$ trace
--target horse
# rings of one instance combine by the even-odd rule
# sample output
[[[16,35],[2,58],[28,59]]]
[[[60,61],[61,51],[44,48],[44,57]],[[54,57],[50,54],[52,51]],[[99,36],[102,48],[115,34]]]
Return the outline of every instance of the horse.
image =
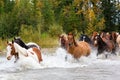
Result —
[[[67,34],[62,34],[59,36],[60,45],[63,49],[67,49],[66,48],[68,44]]]
[[[115,44],[117,43],[116,40],[119,34],[120,33],[114,32],[112,32],[111,35],[111,40],[113,40]]]
[[[98,44],[94,44],[95,42],[95,37],[100,34],[97,32],[93,32],[91,38],[91,42],[95,48],[97,45]]]
[[[94,45],[97,45],[97,49],[98,53],[97,51],[97,57],[100,53],[101,54],[105,51],[110,52],[114,54],[115,54],[115,47],[114,43],[110,40],[106,39],[104,36],[104,34],[100,34],[102,35],[96,35],[94,43]],[[106,57],[107,59],[107,54]]]
[[[79,40],[80,41],[84,41],[90,44],[91,44],[91,40],[87,35],[83,34],[81,34]]]
[[[30,42],[26,44],[22,41],[20,37],[16,38],[15,36],[14,38],[14,42],[15,42],[26,49],[32,48],[33,47],[37,47],[35,48],[41,49],[40,46],[35,43],[31,42]]]
[[[15,42],[14,41],[10,42],[7,41],[7,60],[12,60],[10,59],[14,56],[15,57],[15,61],[13,62],[17,62],[18,59],[27,57],[31,57],[37,61],[39,64],[42,60],[42,57],[41,52],[38,48],[34,47],[27,49],[26,49],[22,47],[18,44]]]
[[[118,35],[116,41],[120,49],[120,35]]]
[[[83,41],[76,42],[73,34],[71,33],[69,33],[68,36],[68,44],[69,44],[67,48],[68,53],[69,53],[77,60],[82,56],[89,56],[91,51],[90,47],[88,43]]]

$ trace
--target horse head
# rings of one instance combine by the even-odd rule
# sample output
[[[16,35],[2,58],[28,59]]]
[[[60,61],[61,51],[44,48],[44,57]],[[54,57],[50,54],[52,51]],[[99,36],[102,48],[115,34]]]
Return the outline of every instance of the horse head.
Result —
[[[96,35],[95,37],[94,44],[96,46],[100,46],[105,45],[105,43],[101,37],[100,35]]]
[[[7,60],[11,60],[12,56],[15,56],[16,60],[20,57],[19,56],[15,49],[13,40],[12,42],[8,42],[7,40]]]
[[[62,34],[59,36],[60,44],[61,47],[66,49],[67,41],[68,41],[67,36],[66,34]]]
[[[93,32],[91,39],[93,42],[95,38],[98,34],[98,32]]]
[[[73,46],[78,46],[75,40],[74,36],[71,32],[69,33],[68,34],[68,42],[69,46],[75,45]]]

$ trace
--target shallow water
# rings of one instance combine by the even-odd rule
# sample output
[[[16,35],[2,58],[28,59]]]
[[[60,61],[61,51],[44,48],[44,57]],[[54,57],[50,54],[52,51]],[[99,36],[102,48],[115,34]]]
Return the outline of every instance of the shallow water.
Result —
[[[120,64],[120,56],[113,56],[113,55],[108,57],[108,59],[106,59],[105,60],[104,55],[99,56],[99,58],[96,57],[96,52],[94,49],[89,57],[81,57],[79,60],[79,62],[73,59],[71,55],[67,54],[68,53],[64,50],[60,48],[57,48],[54,53],[45,52],[42,54],[43,58],[43,62],[42,62],[39,64],[35,62],[32,58],[28,58],[20,60],[16,63],[14,63],[14,58],[11,59],[13,60],[7,61],[5,57],[6,56],[0,57],[0,80],[120,80],[120,68],[119,70]],[[65,58],[66,54],[68,58],[66,62],[65,59]]]

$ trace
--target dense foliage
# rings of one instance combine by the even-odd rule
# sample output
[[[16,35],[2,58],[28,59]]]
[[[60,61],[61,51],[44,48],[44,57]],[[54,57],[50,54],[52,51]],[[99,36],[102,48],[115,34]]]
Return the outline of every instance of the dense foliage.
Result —
[[[94,31],[102,31],[100,30],[109,31],[119,31],[120,33],[120,1],[118,0],[0,0],[0,36],[2,39],[7,38],[13,37],[14,36],[21,35],[21,30],[23,29],[30,30],[32,26],[32,30],[38,31],[40,36],[43,33],[48,33],[52,36],[58,36],[60,33],[65,32],[67,33],[71,31],[77,33],[81,33],[85,32],[86,34],[90,34]]]

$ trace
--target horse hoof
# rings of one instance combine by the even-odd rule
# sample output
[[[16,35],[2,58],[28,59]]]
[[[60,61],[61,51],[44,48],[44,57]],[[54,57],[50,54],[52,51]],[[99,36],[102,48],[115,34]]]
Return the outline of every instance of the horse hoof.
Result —
[[[65,61],[67,61],[67,56],[65,56]]]

